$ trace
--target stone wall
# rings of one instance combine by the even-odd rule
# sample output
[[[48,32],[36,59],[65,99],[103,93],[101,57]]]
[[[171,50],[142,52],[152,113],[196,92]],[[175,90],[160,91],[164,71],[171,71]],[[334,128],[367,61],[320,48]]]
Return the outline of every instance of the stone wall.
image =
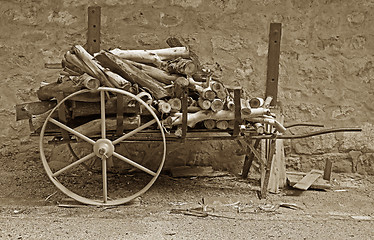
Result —
[[[36,91],[42,81],[53,82],[57,80],[58,70],[44,69],[44,63],[59,62],[66,51],[74,44],[84,44],[86,40],[87,24],[87,7],[95,3],[102,7],[102,48],[149,49],[167,47],[165,41],[170,35],[182,38],[199,57],[201,62],[221,76],[224,83],[242,87],[255,96],[264,96],[265,88],[269,26],[271,22],[282,22],[282,33],[279,84],[279,102],[285,115],[285,122],[305,121],[319,122],[328,127],[363,127],[363,133],[350,133],[332,134],[300,140],[286,141],[287,167],[306,171],[312,168],[322,168],[326,159],[332,160],[336,171],[374,174],[374,113],[372,104],[374,91],[374,42],[370,41],[374,32],[373,1],[361,0],[352,1],[338,0],[311,1],[289,0],[159,0],[99,0],[95,1],[81,0],[18,0],[0,2],[0,60],[1,64],[0,113],[0,156],[4,159],[29,151],[37,157],[37,138],[30,138],[27,120],[16,122],[14,105],[37,100]],[[234,158],[229,161],[211,149],[225,152],[236,147],[227,142],[214,144],[203,150],[194,145],[184,154],[185,164],[211,164],[219,168],[234,170],[242,158]],[[301,129],[292,129],[294,133],[305,131]],[[172,163],[174,157],[170,157],[167,162]]]

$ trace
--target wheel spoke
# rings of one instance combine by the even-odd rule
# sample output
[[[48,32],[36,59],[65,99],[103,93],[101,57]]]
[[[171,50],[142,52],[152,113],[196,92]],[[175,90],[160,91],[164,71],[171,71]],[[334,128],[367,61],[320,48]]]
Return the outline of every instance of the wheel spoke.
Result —
[[[106,203],[107,203],[107,197],[108,199],[107,194],[107,159],[108,158],[104,157],[102,159],[102,171],[103,187],[103,202]]]
[[[106,119],[105,112],[105,91],[101,91],[100,94],[101,110],[101,135],[104,140],[106,137],[106,132],[105,117]]]
[[[157,122],[156,119],[154,119],[137,128],[128,133],[113,141],[113,145],[115,145],[139,132],[143,130]]]
[[[90,159],[95,156],[97,155],[93,152],[80,159],[70,164],[59,170],[53,174],[51,175],[54,177],[56,177],[68,170],[75,166],[76,166]]]
[[[114,156],[123,161],[143,171],[153,176],[156,176],[156,173],[149,169],[129,159],[115,152],[113,152],[113,156]]]
[[[52,123],[65,130],[84,140],[89,143],[94,144],[95,142],[95,141],[78,132],[62,123],[52,118],[47,119]]]

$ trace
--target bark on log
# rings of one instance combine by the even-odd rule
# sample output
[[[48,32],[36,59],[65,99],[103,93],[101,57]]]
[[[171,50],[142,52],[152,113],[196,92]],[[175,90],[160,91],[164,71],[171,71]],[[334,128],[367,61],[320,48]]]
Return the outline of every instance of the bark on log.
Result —
[[[72,46],[72,50],[75,54],[91,71],[94,75],[92,75],[93,77],[98,78],[103,86],[112,87],[114,87],[113,83],[111,83],[105,75],[102,70],[103,70],[101,66],[96,62],[93,60],[93,56],[90,55],[83,47],[79,45]]]
[[[214,99],[211,104],[211,107],[212,111],[217,112],[221,110],[223,110],[224,106],[224,102],[222,100],[218,99]]]
[[[210,129],[214,129],[216,127],[216,123],[215,120],[209,119],[208,119],[204,121],[204,124],[205,128]]]
[[[228,129],[229,125],[229,122],[226,120],[218,120],[216,123],[216,127],[219,129],[224,130]]]
[[[171,74],[165,71],[155,67],[153,67],[149,65],[144,64],[132,61],[130,63],[146,73],[148,75],[152,77],[162,83],[169,85],[178,78],[181,76],[176,74]]]
[[[86,136],[93,136],[101,133],[101,119],[96,119],[81,125],[73,129],[75,130]],[[123,119],[123,130],[131,130],[135,129],[140,126],[140,120],[139,116],[134,116],[132,117],[127,117]],[[117,126],[117,119],[115,118],[107,118],[105,122],[106,128],[106,130],[111,131],[112,131],[116,130]]]
[[[75,82],[77,82],[84,86],[86,88],[91,90],[95,90],[99,88],[100,86],[100,81],[97,79],[91,76],[86,73],[83,74],[79,76],[76,76],[72,77],[72,81]]]
[[[96,57],[102,66],[108,68],[112,71],[120,75],[124,78],[134,83],[138,84],[142,87],[148,89],[156,99],[161,99],[170,96],[168,92],[164,87],[165,85],[159,82],[128,62],[127,60],[121,59],[115,55],[109,52],[101,51]]]
[[[261,107],[264,103],[264,100],[261,98],[251,98],[249,101],[250,107],[253,108],[257,108]]]
[[[50,83],[41,87],[37,90],[37,95],[39,99],[39,100],[43,101],[50,100],[57,97],[57,96],[59,92],[63,92],[66,96],[77,91],[81,90],[83,87],[82,85],[77,85],[72,81],[63,78],[62,82],[56,82]]]
[[[167,72],[171,73],[182,74],[189,76],[192,76],[197,71],[197,67],[193,61],[189,59],[179,58],[167,62],[165,69]]]
[[[198,100],[198,105],[199,105],[201,109],[206,110],[210,109],[211,105],[211,101],[210,101],[206,99],[204,99],[200,97]]]
[[[122,58],[138,62],[147,63],[154,63],[159,62],[177,58],[180,57],[184,58],[188,58],[190,54],[188,48],[184,47],[180,46],[182,47],[175,47],[162,49],[148,50],[124,50],[117,48],[109,51],[112,53]]]
[[[182,107],[181,99],[177,98],[172,98],[167,102],[170,104],[172,112],[173,111],[180,111]]]
[[[107,76],[109,81],[117,88],[119,88],[127,90],[131,87],[132,84],[130,82],[119,75],[107,69],[104,69],[104,72]]]

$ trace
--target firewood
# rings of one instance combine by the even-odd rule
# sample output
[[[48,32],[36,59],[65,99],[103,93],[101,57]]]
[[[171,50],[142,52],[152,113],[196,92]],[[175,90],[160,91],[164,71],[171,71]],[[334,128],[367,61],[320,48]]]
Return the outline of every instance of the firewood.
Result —
[[[211,104],[211,107],[212,111],[217,112],[221,110],[223,110],[224,106],[224,102],[220,99],[214,99]]]
[[[192,51],[190,49],[187,45],[188,44],[184,43],[179,39],[175,37],[169,37],[166,41],[167,44],[171,47],[186,47],[186,48],[189,52],[189,56],[182,56],[180,57],[186,58],[190,58],[194,63],[197,67],[199,69],[198,72],[201,72],[201,64],[197,55]]]
[[[241,104],[241,114],[243,115],[247,115],[251,114],[251,108],[248,101],[245,99],[241,98],[240,100]]]
[[[251,108],[257,108],[261,107],[264,103],[264,100],[261,98],[255,97],[257,98],[252,98],[249,100],[249,104]]]
[[[273,99],[271,96],[268,96],[265,100],[263,106],[265,108],[269,108],[270,105]]]
[[[165,71],[155,67],[153,67],[149,65],[144,64],[133,61],[130,62],[130,63],[146,73],[148,75],[152,77],[162,83],[169,85],[178,78],[181,76],[176,74],[171,74]]]
[[[176,59],[168,61],[165,67],[164,68],[167,72],[172,73],[183,74],[189,76],[193,75],[197,70],[197,68],[193,61],[189,59],[179,58]]]
[[[56,97],[59,92],[63,92],[66,96],[77,91],[81,90],[83,87],[82,85],[77,85],[67,77],[66,78],[70,80],[65,79],[60,82],[56,82],[50,83],[41,87],[37,90],[37,95],[39,99],[39,100],[43,101],[50,100]]]
[[[104,69],[104,73],[105,73],[108,79],[116,88],[129,89],[131,87],[131,83],[127,80],[120,76],[120,75],[113,72],[107,69]]]
[[[91,136],[99,134],[101,131],[101,119],[96,119],[91,121],[90,121],[75,128],[73,129],[75,130],[82,134],[86,136]],[[138,116],[134,116],[132,117],[125,117],[123,120],[123,130],[131,130],[136,128],[140,126],[140,117]],[[116,130],[117,126],[117,122],[116,118],[106,118],[105,120],[106,130],[108,131],[112,131]]]
[[[227,94],[226,91],[222,90],[224,91],[220,91],[216,92],[216,97],[222,100],[225,100],[227,98]]]
[[[264,127],[261,123],[257,122],[253,124],[255,128],[257,133],[259,134],[263,134],[265,131]]]
[[[62,68],[64,69],[64,70],[69,72],[70,71],[74,73],[75,74],[76,74],[80,75],[84,73],[84,71],[77,66],[71,63],[66,60],[66,57],[61,61]],[[64,55],[66,56],[66,54]]]
[[[184,47],[174,47],[170,48],[161,49],[147,50],[122,50],[118,48],[109,51],[112,53],[122,58],[138,62],[147,63],[156,63],[155,65],[157,66],[156,62],[169,60],[172,59],[179,58],[177,57],[188,58],[189,56],[189,52],[188,48]]]
[[[226,120],[220,120],[216,122],[216,127],[219,129],[224,130],[228,129],[229,125],[229,122]]]
[[[215,120],[211,119],[206,119],[208,120],[204,120],[204,124],[205,128],[210,129],[214,129],[216,127],[216,123]]]
[[[162,100],[159,100],[158,103],[158,111],[162,113],[170,113],[171,109],[171,105],[167,102]]]
[[[102,70],[102,68],[98,63],[93,60],[93,56],[90,55],[83,47],[79,45],[72,46],[72,50],[79,59],[84,62],[84,63],[91,71],[94,75],[90,75],[99,79],[103,86],[111,87],[115,86],[109,81],[105,75]]]
[[[231,111],[235,111],[235,104],[233,99],[228,97],[226,101],[226,105],[227,109]]]
[[[198,105],[199,105],[201,109],[206,110],[210,109],[211,105],[211,101],[210,101],[206,99],[204,99],[200,97],[198,100]]]
[[[118,74],[124,78],[134,83],[138,84],[142,87],[148,89],[152,93],[153,97],[157,99],[161,99],[170,96],[170,93],[164,88],[164,84],[159,82],[128,62],[128,61],[120,58],[113,54],[109,52],[101,51],[96,57],[102,66],[108,68],[112,71]]]
[[[97,79],[91,76],[86,73],[83,74],[79,76],[72,77],[73,82],[79,82],[86,88],[91,90],[95,90],[99,88],[100,86],[100,81]]]
[[[80,71],[85,72],[94,77],[96,77],[95,76],[94,72],[84,64],[82,60],[81,60],[72,52],[71,51],[67,51],[64,56],[65,60],[72,65],[73,65],[80,69]]]
[[[172,112],[173,111],[180,111],[182,107],[181,99],[177,98],[172,98],[167,102],[170,104]]]
[[[212,90],[217,93],[217,92],[224,91],[224,87],[223,84],[217,81],[211,81],[211,84],[210,82]]]
[[[145,63],[152,64],[155,66],[160,67],[164,64],[163,63],[159,56],[157,54],[150,52],[146,50],[122,50],[117,48],[109,51],[111,53],[123,60],[129,60],[141,63]]]

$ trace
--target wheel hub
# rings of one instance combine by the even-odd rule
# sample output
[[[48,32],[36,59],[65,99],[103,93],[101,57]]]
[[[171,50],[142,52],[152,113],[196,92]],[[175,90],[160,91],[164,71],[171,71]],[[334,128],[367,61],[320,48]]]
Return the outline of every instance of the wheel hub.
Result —
[[[112,155],[114,151],[114,146],[110,140],[106,139],[100,139],[96,141],[96,142],[93,146],[93,150],[96,155],[101,158],[104,157],[108,158],[108,157],[112,156]]]

